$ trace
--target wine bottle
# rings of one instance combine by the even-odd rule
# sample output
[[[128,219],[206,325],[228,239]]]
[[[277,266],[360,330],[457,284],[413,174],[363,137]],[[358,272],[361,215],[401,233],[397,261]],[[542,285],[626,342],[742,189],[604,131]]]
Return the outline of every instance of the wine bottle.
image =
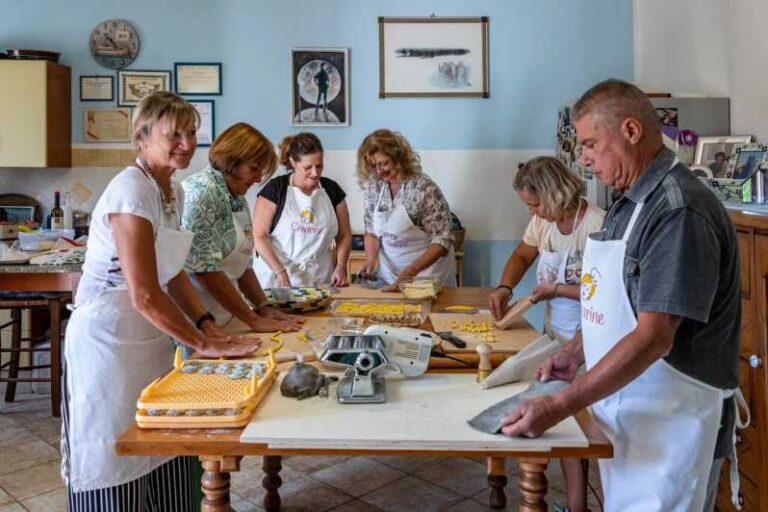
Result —
[[[72,205],[71,196],[69,192],[65,192],[64,199],[62,207],[63,213],[63,229],[73,229],[73,209]]]
[[[51,211],[51,230],[59,230],[63,229],[64,217],[64,213],[60,205],[60,192],[56,190],[55,195],[55,203],[54,207]]]

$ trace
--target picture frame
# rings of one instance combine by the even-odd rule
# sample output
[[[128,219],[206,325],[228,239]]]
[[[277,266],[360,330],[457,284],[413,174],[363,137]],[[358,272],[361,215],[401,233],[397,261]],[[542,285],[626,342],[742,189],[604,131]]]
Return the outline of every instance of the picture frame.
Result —
[[[83,141],[87,143],[126,142],[130,142],[132,133],[131,118],[131,109],[123,107],[111,108],[89,108],[83,108]]]
[[[174,81],[177,94],[187,96],[220,96],[223,94],[222,71],[222,63],[208,63],[178,62],[174,64]]]
[[[291,48],[291,125],[313,127],[346,127],[350,125],[349,108],[349,50],[345,48]]]
[[[379,17],[379,98],[402,97],[465,97],[486,98],[490,97],[489,84],[488,34],[489,17],[434,17],[420,18],[398,17]]]
[[[766,166],[766,156],[768,156],[768,146],[758,143],[742,145],[735,150],[735,154],[733,159],[729,164],[728,178],[742,182],[749,180],[755,172],[761,168]]]
[[[207,147],[211,146],[216,136],[215,129],[215,104],[214,100],[193,99],[188,101],[198,112],[200,116],[200,125],[197,131],[197,147]]]
[[[707,167],[711,172],[714,179],[725,179],[728,172],[729,162],[735,153],[736,149],[740,146],[751,142],[752,137],[748,135],[746,136],[722,136],[700,137],[697,143],[694,160],[694,165]]]
[[[79,78],[80,92],[80,102],[105,101],[114,101],[114,81],[115,77],[111,75],[81,75]]]
[[[118,107],[129,107],[136,106],[145,97],[157,91],[171,91],[171,72],[163,70],[119,70],[117,73],[118,87]]]

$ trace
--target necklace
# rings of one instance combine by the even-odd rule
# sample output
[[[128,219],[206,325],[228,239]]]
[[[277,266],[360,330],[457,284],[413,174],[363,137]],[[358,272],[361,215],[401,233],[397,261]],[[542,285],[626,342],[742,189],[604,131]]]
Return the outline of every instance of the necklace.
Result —
[[[154,172],[147,162],[142,157],[137,157],[137,162],[141,170],[154,181],[157,186],[160,193],[161,204],[166,215],[168,215],[176,213],[176,197],[173,190],[173,185],[171,182],[169,187],[170,195],[166,196]]]

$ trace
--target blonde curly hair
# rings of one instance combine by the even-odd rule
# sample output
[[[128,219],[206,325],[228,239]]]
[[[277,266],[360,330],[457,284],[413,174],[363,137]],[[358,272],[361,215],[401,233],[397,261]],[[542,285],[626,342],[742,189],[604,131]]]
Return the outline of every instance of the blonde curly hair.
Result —
[[[375,168],[371,162],[372,155],[380,152],[390,158],[399,179],[406,180],[420,174],[422,170],[419,155],[412,148],[408,141],[401,133],[387,129],[379,129],[366,136],[359,148],[357,154],[357,164],[356,169],[358,180],[361,185],[376,178]]]
[[[583,182],[557,158],[546,156],[541,156],[532,159],[525,163],[516,174],[513,185],[515,191],[525,191],[537,195],[545,212],[555,218],[560,218],[564,212],[579,208],[580,198],[583,192]]]

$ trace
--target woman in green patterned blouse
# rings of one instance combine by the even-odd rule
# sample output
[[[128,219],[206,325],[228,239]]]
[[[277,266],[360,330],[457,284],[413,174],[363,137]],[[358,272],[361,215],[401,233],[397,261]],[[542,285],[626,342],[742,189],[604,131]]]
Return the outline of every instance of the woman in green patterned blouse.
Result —
[[[230,332],[253,330],[258,332],[293,331],[300,329],[303,318],[283,313],[267,305],[266,297],[252,268],[253,240],[250,213],[244,196],[252,185],[268,178],[276,168],[277,158],[272,143],[256,129],[245,123],[237,123],[218,136],[209,150],[209,167],[182,182],[185,195],[183,226],[195,234],[186,264],[186,269],[205,304],[219,326]]]

